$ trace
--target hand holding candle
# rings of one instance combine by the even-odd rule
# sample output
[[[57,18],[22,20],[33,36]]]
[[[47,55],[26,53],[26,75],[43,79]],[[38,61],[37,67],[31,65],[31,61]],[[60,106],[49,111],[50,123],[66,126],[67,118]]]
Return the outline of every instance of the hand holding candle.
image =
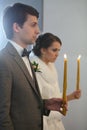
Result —
[[[67,91],[67,57],[65,53],[64,58],[64,73],[63,86],[63,103],[64,101],[63,105],[63,109],[62,114],[65,115],[66,115],[66,110],[64,106],[64,105],[67,100],[66,89]]]
[[[81,55],[79,55],[77,59],[77,76],[76,85],[76,89],[79,90],[80,88],[80,61]]]

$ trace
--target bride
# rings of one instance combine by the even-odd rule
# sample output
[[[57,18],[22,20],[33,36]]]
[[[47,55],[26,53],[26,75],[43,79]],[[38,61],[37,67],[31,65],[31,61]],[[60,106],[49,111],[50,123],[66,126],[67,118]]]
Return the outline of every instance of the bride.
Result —
[[[58,82],[58,76],[54,63],[57,58],[59,54],[60,48],[61,50],[62,43],[60,39],[56,36],[50,33],[46,33],[42,35],[41,35],[37,38],[36,43],[33,49],[33,50],[30,55],[30,59],[36,73],[36,76],[39,86],[42,98],[45,99],[54,98],[52,97],[60,98],[62,95],[60,91],[59,85]],[[60,113],[55,111],[51,111],[50,115],[48,117],[44,116],[43,117],[43,130],[65,130],[65,129],[62,122],[62,114]],[[69,95],[67,95],[67,100],[69,101],[75,99],[79,99],[81,95],[81,91],[79,90],[74,92]]]

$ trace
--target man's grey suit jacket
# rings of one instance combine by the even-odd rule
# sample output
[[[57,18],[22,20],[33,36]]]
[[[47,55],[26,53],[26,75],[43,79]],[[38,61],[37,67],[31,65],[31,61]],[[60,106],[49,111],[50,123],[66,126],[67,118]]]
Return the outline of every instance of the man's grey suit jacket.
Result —
[[[42,130],[43,125],[42,124],[43,106],[43,101],[41,98],[40,93],[38,87],[37,81],[36,80],[34,72],[34,79],[32,79],[28,71],[26,66],[14,47],[9,43],[8,43],[4,49],[0,52],[0,130]]]

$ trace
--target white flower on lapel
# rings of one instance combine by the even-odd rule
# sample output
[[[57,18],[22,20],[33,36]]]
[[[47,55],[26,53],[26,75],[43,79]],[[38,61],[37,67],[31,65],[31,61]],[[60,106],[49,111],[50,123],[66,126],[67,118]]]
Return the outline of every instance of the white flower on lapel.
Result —
[[[32,62],[32,66],[35,72],[41,72],[39,66],[39,64],[34,61]]]

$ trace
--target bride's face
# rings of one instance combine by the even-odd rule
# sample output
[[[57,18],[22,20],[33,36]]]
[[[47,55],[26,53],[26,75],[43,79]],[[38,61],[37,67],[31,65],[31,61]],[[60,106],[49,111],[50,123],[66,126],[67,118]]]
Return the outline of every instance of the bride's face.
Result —
[[[59,54],[59,52],[61,48],[61,46],[59,42],[57,41],[56,41],[52,43],[51,46],[46,49],[44,48],[42,48],[42,60],[47,64],[50,62],[55,62],[55,61]]]

